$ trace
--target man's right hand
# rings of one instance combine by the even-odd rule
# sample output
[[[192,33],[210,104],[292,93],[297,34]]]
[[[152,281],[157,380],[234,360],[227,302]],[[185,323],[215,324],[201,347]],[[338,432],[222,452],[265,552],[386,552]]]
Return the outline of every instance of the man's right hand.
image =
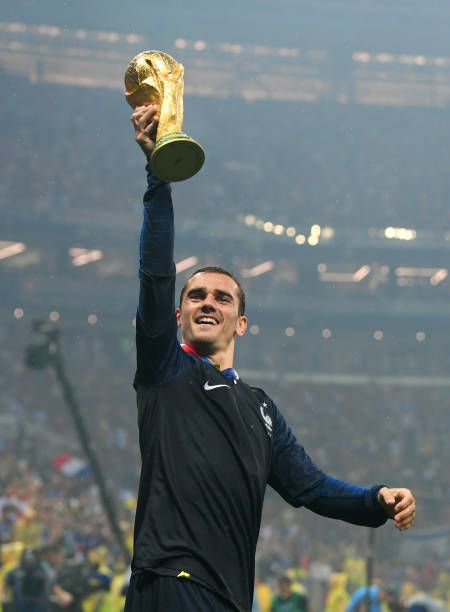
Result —
[[[136,107],[131,116],[131,121],[135,130],[135,140],[149,160],[156,143],[156,135],[159,118],[159,108],[157,104],[150,104]]]

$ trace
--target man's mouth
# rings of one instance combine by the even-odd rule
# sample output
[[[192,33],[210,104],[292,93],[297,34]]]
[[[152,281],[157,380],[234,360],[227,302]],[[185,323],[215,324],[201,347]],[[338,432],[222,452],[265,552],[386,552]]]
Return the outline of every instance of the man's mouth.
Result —
[[[217,325],[218,321],[214,318],[210,316],[203,315],[201,316],[196,318],[195,323],[203,325],[203,324],[208,325]]]

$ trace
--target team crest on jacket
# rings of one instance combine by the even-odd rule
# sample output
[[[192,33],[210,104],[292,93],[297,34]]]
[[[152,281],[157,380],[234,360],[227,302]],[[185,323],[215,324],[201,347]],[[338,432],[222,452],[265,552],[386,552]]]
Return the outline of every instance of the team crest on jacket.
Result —
[[[267,404],[268,403],[264,402],[259,406],[261,414],[262,417],[269,436],[270,437],[272,436],[272,432],[273,426],[272,419],[269,414],[266,413],[265,410],[267,408]]]

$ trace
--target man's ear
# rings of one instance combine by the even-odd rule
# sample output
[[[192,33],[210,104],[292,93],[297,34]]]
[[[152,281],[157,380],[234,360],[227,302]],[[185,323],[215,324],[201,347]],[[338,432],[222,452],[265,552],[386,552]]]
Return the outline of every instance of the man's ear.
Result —
[[[244,335],[246,333],[248,322],[248,320],[246,316],[239,316],[238,323],[237,321],[236,328],[236,335],[240,337]]]
[[[181,312],[180,308],[176,308],[175,314],[176,316],[177,325],[179,328],[181,324],[180,322]]]

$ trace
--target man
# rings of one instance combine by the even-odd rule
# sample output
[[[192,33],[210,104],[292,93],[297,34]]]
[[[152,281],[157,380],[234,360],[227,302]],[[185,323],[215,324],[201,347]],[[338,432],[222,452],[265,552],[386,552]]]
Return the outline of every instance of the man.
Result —
[[[361,525],[380,526],[391,516],[399,529],[408,529],[414,520],[414,498],[408,489],[392,489],[379,485],[369,488],[356,487],[325,475],[312,461],[295,438],[278,409],[265,393],[244,383],[233,368],[235,339],[244,335],[247,327],[244,292],[236,278],[222,268],[207,268],[194,273],[183,288],[178,307],[174,313],[175,269],[173,258],[174,227],[170,187],[149,174],[140,244],[140,293],[136,322],[137,368],[134,385],[137,392],[139,434],[142,464],[135,524],[133,571],[125,610],[197,611],[251,610],[255,551],[266,484],[270,484],[289,503],[296,507],[305,506],[319,514]],[[156,105],[136,107],[131,116],[136,140],[148,159],[153,149],[159,117]],[[177,341],[177,326],[181,331],[184,347]]]
[[[427,594],[422,592],[418,592],[413,595],[407,599],[405,603],[407,612],[444,612],[447,608],[444,603]]]
[[[358,612],[362,611],[373,612],[381,612],[383,608],[382,609],[383,602],[387,602],[394,595],[388,591],[383,585],[373,585],[368,588],[365,586],[358,588],[352,595],[345,612]],[[390,611],[392,609],[390,605],[389,607]]]
[[[26,548],[22,554],[19,565],[6,575],[5,580],[5,584],[6,590],[10,592],[11,608],[7,603],[4,607],[5,611],[10,609],[16,612],[45,612],[47,609],[47,604],[49,593],[49,577],[42,563],[34,549]]]
[[[306,595],[302,593],[293,591],[291,579],[287,576],[281,576],[278,580],[278,593],[273,597],[271,608],[271,612],[308,612],[308,601]]]

